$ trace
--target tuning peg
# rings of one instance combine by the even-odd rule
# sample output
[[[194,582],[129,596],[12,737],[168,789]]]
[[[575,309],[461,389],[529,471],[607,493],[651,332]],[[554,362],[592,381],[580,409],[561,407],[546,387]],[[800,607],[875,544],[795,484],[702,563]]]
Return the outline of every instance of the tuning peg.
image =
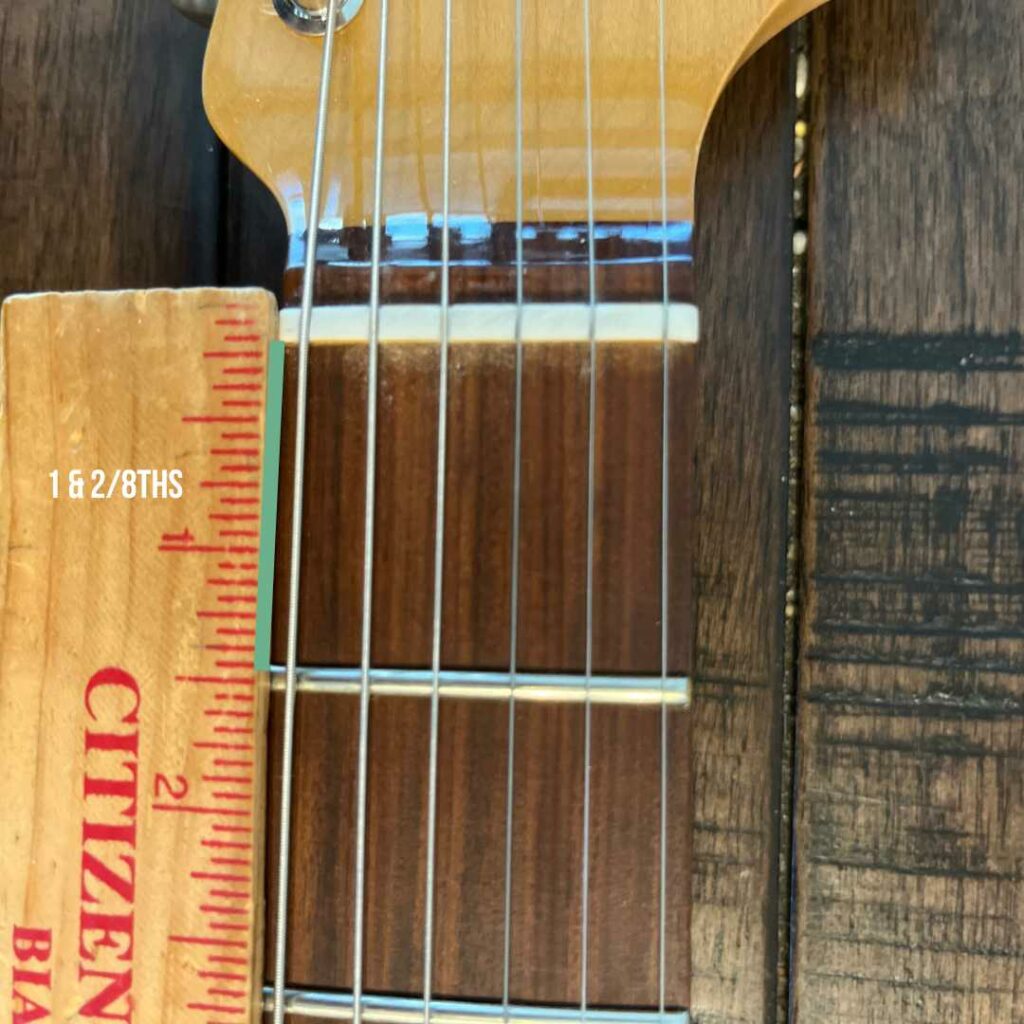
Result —
[[[171,0],[172,6],[181,13],[190,19],[203,26],[209,28],[212,22],[217,5],[217,0]]]

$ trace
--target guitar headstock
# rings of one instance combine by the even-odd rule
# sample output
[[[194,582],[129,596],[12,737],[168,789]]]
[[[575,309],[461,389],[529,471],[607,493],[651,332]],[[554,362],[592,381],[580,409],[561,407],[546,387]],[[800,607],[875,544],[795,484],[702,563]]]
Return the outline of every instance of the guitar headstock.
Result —
[[[701,139],[720,92],[741,63],[766,40],[824,0],[591,0],[589,25],[595,218],[604,222],[659,222],[662,216],[661,115],[665,110],[667,185],[670,221],[692,221],[694,180]],[[522,65],[516,62],[516,0],[452,0],[452,214],[498,223],[515,221],[516,95],[519,80],[523,98],[524,211],[527,222],[579,222],[587,220],[586,157],[587,127],[584,112],[585,25],[582,0],[521,0]],[[220,0],[206,59],[203,90],[210,121],[227,146],[260,177],[280,201],[292,235],[305,231],[322,40],[285,23],[272,0]],[[441,208],[444,0],[392,0],[388,23],[384,207],[387,217],[432,218]],[[327,229],[367,225],[371,219],[380,22],[380,0],[368,0],[337,36],[326,152],[326,207],[320,224]],[[664,103],[659,62],[663,43],[665,62]]]

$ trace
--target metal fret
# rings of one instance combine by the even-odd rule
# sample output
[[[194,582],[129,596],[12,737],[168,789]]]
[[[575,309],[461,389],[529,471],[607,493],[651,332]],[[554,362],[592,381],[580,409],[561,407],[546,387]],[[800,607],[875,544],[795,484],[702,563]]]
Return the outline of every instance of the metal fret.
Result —
[[[584,1012],[575,1007],[562,1007],[527,1004],[478,1003],[450,1000],[432,1000],[426,1007],[422,999],[372,995],[361,997],[360,1016],[368,1024],[418,1024],[425,1020],[433,1024],[490,1024],[495,1021],[504,1024],[583,1024],[584,1020],[589,1024],[689,1024],[689,1013],[684,1010],[665,1011],[588,1009]],[[349,993],[327,993],[292,989],[285,992],[284,1003],[287,1014],[313,1019],[348,1022],[353,1020],[353,996]],[[270,989],[265,991],[265,1005],[270,1006]]]
[[[684,676],[604,676],[564,673],[532,673],[500,671],[441,670],[438,676],[439,695],[446,698],[507,700],[514,695],[517,701],[560,703],[581,703],[586,700],[588,685],[590,702],[599,705],[659,706],[663,701],[667,707],[688,707],[690,700],[690,679]],[[431,698],[435,676],[432,668],[399,669],[371,667],[369,671],[370,692],[374,695]],[[362,671],[359,667],[298,667],[297,691],[355,695],[361,693]],[[284,668],[271,665],[272,689],[284,689]]]

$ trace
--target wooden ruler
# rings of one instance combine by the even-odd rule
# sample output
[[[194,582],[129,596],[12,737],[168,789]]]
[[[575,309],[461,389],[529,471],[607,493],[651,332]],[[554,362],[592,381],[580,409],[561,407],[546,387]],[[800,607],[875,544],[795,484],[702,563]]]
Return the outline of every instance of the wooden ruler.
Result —
[[[5,1020],[223,1024],[247,1021],[257,1013],[261,974],[263,763],[267,678],[253,669],[257,607],[265,407],[278,407],[280,365],[268,373],[268,340],[277,318],[272,297],[258,291],[200,291],[28,296],[8,301],[3,310],[0,421],[0,718],[4,770],[0,806],[0,962]]]

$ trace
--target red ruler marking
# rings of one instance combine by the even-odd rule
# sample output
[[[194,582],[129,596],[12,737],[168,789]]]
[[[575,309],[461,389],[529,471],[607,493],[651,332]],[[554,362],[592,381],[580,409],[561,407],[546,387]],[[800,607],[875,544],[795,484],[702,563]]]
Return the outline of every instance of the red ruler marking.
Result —
[[[153,810],[181,815],[204,823],[196,833],[193,858],[181,866],[182,879],[212,884],[195,908],[206,923],[187,934],[170,935],[171,943],[239,952],[190,962],[200,998],[185,1003],[189,1019],[210,1024],[228,1024],[207,1020],[209,1012],[244,1017],[261,981],[250,974],[258,958],[251,944],[257,910],[251,857],[255,795],[254,760],[229,756],[253,753],[253,710],[224,708],[224,702],[253,702],[253,694],[231,692],[234,688],[253,689],[253,643],[214,642],[216,637],[253,638],[255,629],[216,623],[255,619],[256,597],[238,590],[256,590],[257,578],[226,574],[257,570],[259,530],[224,524],[257,523],[259,497],[221,497],[217,491],[259,491],[264,439],[258,431],[224,429],[261,422],[257,414],[230,411],[237,408],[260,409],[261,400],[224,400],[219,393],[226,390],[262,392],[264,369],[261,349],[238,349],[237,344],[265,341],[259,333],[238,330],[255,324],[252,318],[217,314],[204,359],[229,363],[222,372],[254,378],[244,383],[208,383],[207,410],[183,415],[180,422],[193,430],[211,459],[246,460],[217,464],[216,476],[200,480],[201,491],[209,496],[207,510],[178,534],[163,535],[158,548],[164,557],[198,559],[204,564],[203,589],[195,598],[195,616],[203,641],[197,658],[192,657],[186,670],[172,673],[169,679],[207,691],[197,707],[196,723],[208,725],[188,740],[193,756],[194,800],[153,802]],[[222,506],[253,506],[252,512],[218,511]],[[237,970],[210,970],[210,964],[233,964]],[[210,980],[235,984],[203,985]],[[253,560],[237,561],[238,556],[253,556]]]

